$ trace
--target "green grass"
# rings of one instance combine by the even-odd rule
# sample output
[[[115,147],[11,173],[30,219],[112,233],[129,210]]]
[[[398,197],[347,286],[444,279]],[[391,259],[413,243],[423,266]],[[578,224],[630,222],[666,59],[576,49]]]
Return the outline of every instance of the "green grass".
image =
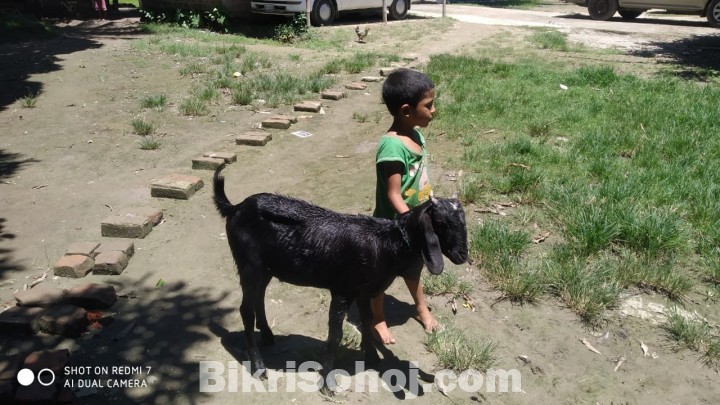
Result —
[[[0,43],[5,42],[50,38],[56,35],[55,28],[51,22],[38,20],[36,17],[26,14],[15,13],[11,11],[4,10],[0,15]]]
[[[497,360],[496,354],[497,344],[489,340],[482,341],[466,337],[462,331],[452,326],[448,326],[443,329],[427,334],[426,341],[426,346],[428,350],[436,355],[438,360],[438,365],[440,368],[461,371],[472,369],[482,371],[492,368],[496,364]]]
[[[344,72],[350,73],[352,74],[359,73],[371,67],[378,65],[387,65],[392,62],[396,62],[400,61],[400,57],[392,54],[385,54],[373,52],[358,52],[351,55],[352,56],[336,58],[329,61],[323,66],[322,71],[325,73],[330,73],[334,74]]]
[[[153,95],[149,95],[145,97],[141,100],[141,108],[153,108],[158,110],[162,110],[167,104],[167,97],[163,94],[157,94]]]
[[[567,34],[556,30],[544,29],[540,29],[539,32],[533,34],[528,37],[529,42],[541,49],[546,49],[566,52],[573,51],[577,52],[582,51],[582,47],[578,45],[570,45],[567,41]]]
[[[700,351],[708,349],[711,344],[715,343],[711,328],[705,323],[701,321],[689,319],[678,312],[677,308],[669,310],[668,319],[664,327],[670,338],[683,346],[695,351]],[[714,347],[710,350],[714,352]]]
[[[19,99],[21,107],[24,108],[36,108],[39,95],[37,94],[33,94],[35,95],[30,95],[22,97]]]
[[[135,133],[139,135],[144,136],[149,135],[155,132],[155,125],[140,118],[136,118],[131,121],[131,124]]]
[[[428,295],[436,296],[441,295],[449,295],[454,297],[458,297],[469,294],[472,290],[472,284],[465,281],[459,280],[456,274],[449,270],[447,270],[439,275],[434,275],[422,274],[422,280],[423,292]]]
[[[144,136],[140,143],[140,149],[145,150],[154,150],[159,149],[161,143],[156,139],[151,136]]]
[[[185,98],[179,106],[179,110],[182,115],[189,116],[203,116],[208,114],[209,110],[205,100],[198,98]]]

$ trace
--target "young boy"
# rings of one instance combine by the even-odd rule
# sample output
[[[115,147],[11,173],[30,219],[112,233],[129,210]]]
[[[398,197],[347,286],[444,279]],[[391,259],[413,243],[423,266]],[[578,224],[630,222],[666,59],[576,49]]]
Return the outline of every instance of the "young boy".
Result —
[[[423,137],[416,127],[427,127],[433,117],[435,92],[433,83],[429,77],[417,71],[408,69],[399,69],[387,76],[383,86],[382,97],[393,118],[393,123],[379,143],[376,159],[377,184],[376,189],[376,207],[373,216],[392,219],[427,200],[431,194],[427,168],[428,159]],[[417,312],[416,319],[421,322],[427,332],[431,332],[438,327],[438,323],[427,308],[420,279],[423,264],[421,260],[416,267],[403,276],[408,289],[414,300]],[[384,344],[394,344],[395,340],[387,327],[383,311],[384,293],[371,301],[375,338]]]

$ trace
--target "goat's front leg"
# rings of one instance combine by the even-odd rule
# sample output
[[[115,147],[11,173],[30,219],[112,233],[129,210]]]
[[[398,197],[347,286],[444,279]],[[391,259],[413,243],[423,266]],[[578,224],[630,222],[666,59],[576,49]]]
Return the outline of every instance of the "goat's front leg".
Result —
[[[372,311],[369,297],[362,297],[357,300],[358,309],[361,321],[361,334],[362,338],[361,343],[361,347],[365,355],[365,361],[369,366],[373,366],[379,363],[380,359],[373,343],[372,330]]]
[[[336,352],[342,339],[343,333],[342,329],[343,323],[352,300],[348,297],[340,294],[332,294],[330,306],[328,327],[329,325],[328,339],[326,345],[325,351],[322,358],[322,366],[321,375],[326,386],[328,374],[333,370]]]

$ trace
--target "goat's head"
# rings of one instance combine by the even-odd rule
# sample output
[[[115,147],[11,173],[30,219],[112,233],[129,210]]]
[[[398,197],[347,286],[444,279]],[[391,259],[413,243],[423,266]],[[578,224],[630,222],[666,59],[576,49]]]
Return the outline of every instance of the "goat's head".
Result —
[[[460,264],[468,261],[468,252],[467,233],[464,210],[459,200],[455,199],[440,199],[433,198],[422,204],[412,211],[417,216],[417,220],[423,233],[424,239],[421,248],[423,259],[429,271],[436,275],[442,273],[444,267],[442,255],[446,255],[454,264]]]

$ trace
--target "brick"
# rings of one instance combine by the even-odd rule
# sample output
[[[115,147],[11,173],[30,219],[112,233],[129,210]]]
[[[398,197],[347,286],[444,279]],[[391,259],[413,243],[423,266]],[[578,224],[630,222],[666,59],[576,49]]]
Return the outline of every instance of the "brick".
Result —
[[[93,268],[93,274],[100,275],[119,275],[126,268],[129,258],[121,251],[107,251],[99,254],[95,258],[95,264]]]
[[[361,77],[361,81],[366,82],[379,82],[383,80],[383,78],[381,77],[371,76]]]
[[[95,251],[100,244],[97,242],[77,242],[71,244],[67,247],[65,255],[82,255],[90,257],[94,257]]]
[[[100,245],[95,251],[99,254],[103,252],[116,251],[123,252],[129,258],[133,256],[134,252],[134,243],[129,240],[110,240],[106,241],[103,241]]]
[[[94,265],[94,259],[81,255],[70,255],[61,257],[55,264],[54,269],[54,274],[62,277],[81,278],[86,276],[92,269]]]
[[[44,309],[37,307],[32,307],[14,306],[0,313],[0,331],[6,333],[33,334],[37,332],[38,328],[37,322]]]
[[[319,112],[321,112],[320,111],[322,107],[322,103],[319,101],[303,101],[299,103],[294,105],[294,111]]]
[[[419,56],[419,55],[414,53],[410,53],[402,56],[401,59],[404,61],[410,62],[418,60]]]
[[[86,329],[88,325],[87,313],[86,310],[78,306],[69,304],[64,304],[51,307],[41,314],[38,320],[38,329],[45,333],[61,335],[68,337],[79,337]]]
[[[224,167],[226,163],[224,159],[215,158],[211,157],[198,157],[192,159],[192,169],[197,170],[215,170],[221,167]]]
[[[101,232],[102,236],[107,237],[134,238],[143,238],[149,234],[152,230],[153,225],[147,217],[140,216],[115,214],[104,219],[101,224]]]
[[[386,77],[391,73],[398,69],[398,67],[384,67],[379,70],[381,76]]]
[[[207,152],[202,156],[208,157],[222,159],[228,164],[232,163],[237,161],[237,154],[230,152]]]
[[[391,68],[401,68],[405,66],[407,64],[403,62],[391,62],[390,65]],[[393,72],[390,72],[387,74],[391,73]]]
[[[367,85],[363,83],[358,82],[354,82],[345,85],[345,88],[351,90],[365,90],[367,87]]]
[[[67,297],[67,302],[84,308],[88,310],[97,310],[110,308],[117,300],[117,294],[113,286],[94,283],[90,283],[74,287],[68,290]]]
[[[203,181],[199,177],[179,174],[174,174],[156,179],[151,183],[151,196],[162,198],[188,199],[204,186]]]
[[[270,133],[258,131],[249,132],[239,135],[236,139],[236,144],[238,145],[259,146],[263,146],[272,139],[272,135]]]
[[[286,129],[290,128],[291,124],[290,120],[283,119],[279,119],[269,118],[262,121],[262,127],[264,128],[281,129]]]
[[[129,208],[122,212],[124,215],[133,216],[146,217],[150,222],[154,226],[160,223],[164,215],[162,210],[157,208],[149,207],[136,207],[132,208]]]
[[[288,120],[293,124],[298,122],[298,117],[293,115],[277,114],[278,115],[273,115],[267,118],[274,119]]]
[[[30,307],[49,307],[63,302],[67,293],[67,290],[39,285],[25,291],[20,291],[15,294],[15,298],[18,304],[18,305]]]
[[[326,99],[335,100],[339,100],[345,97],[345,93],[344,93],[340,91],[323,91],[321,94],[321,98]]]

